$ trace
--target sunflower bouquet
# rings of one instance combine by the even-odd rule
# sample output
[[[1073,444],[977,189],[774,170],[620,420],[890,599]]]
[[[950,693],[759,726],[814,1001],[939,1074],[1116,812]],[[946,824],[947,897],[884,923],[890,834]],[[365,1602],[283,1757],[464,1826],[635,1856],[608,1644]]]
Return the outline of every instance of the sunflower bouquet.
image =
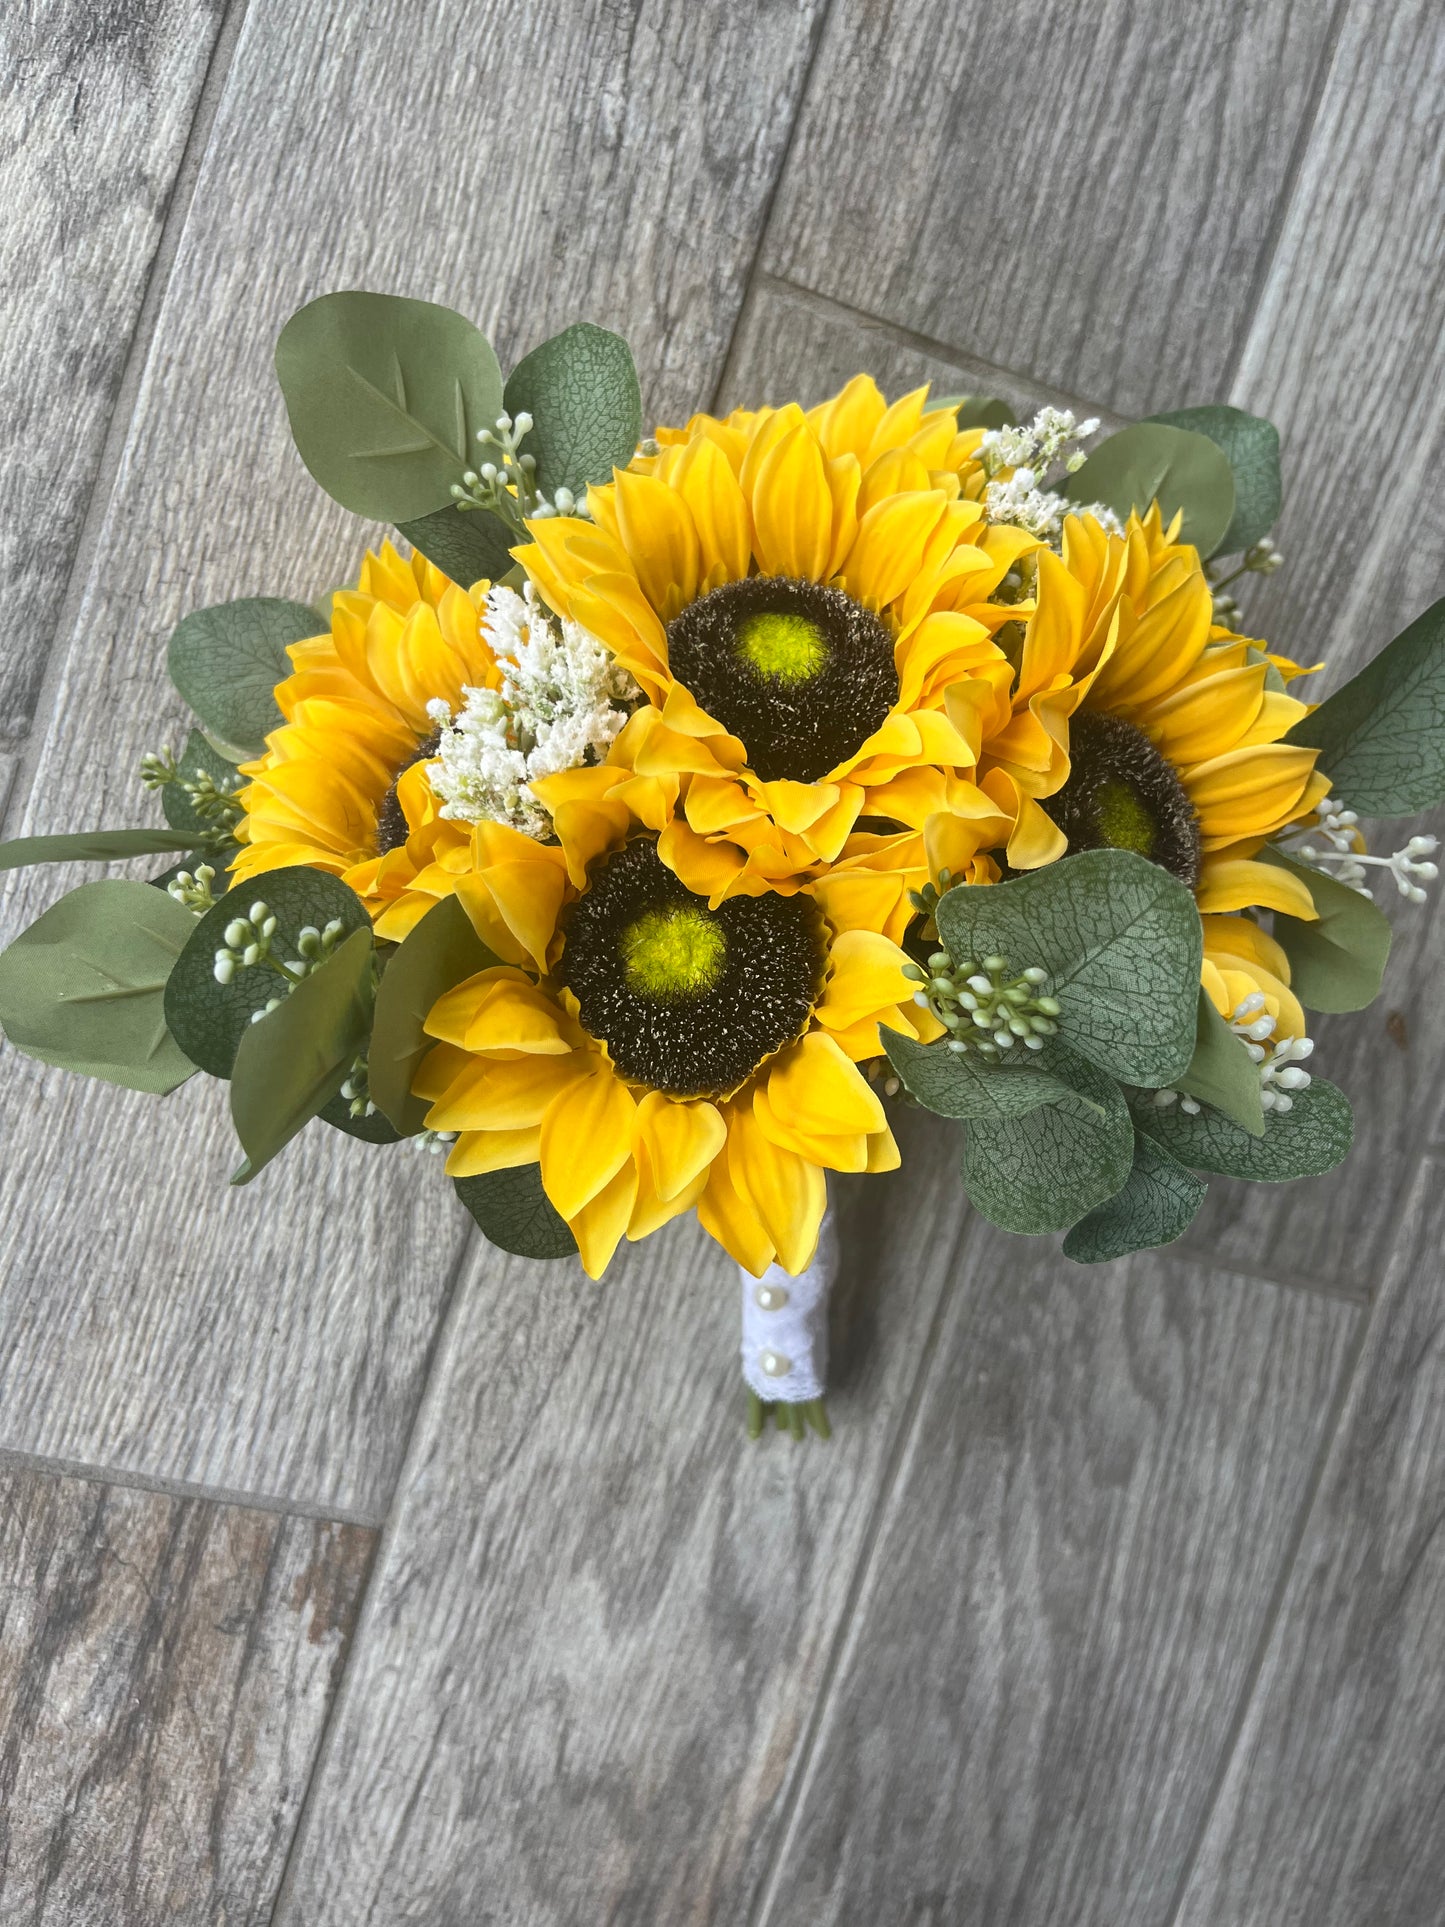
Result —
[[[165,826],[32,836],[0,846],[0,866],[172,855],[162,876],[82,882],[0,956],[0,1019],[12,1044],[47,1063],[162,1096],[200,1069],[227,1082],[246,1184],[313,1118],[373,1144],[432,1147],[481,1231],[504,1250],[604,1271],[619,1247],[690,1211],[740,1267],[750,1422],[823,1429],[825,1299],[834,1264],[826,1175],[895,1169],[890,1107],[913,1104],[962,1123],[962,1182],[975,1209],[1010,1232],[1063,1233],[1066,1256],[1090,1264],[1179,1237],[1216,1174],[1271,1183],[1325,1172],[1350,1149],[1349,1103],[1312,1068],[1308,1013],[1360,1010],[1378,994],[1391,928],[1368,889],[1385,871],[1412,901],[1435,875],[1433,836],[1371,855],[1359,819],[1408,816],[1445,796],[1445,603],[1436,604],[1322,705],[1297,692],[1314,673],[1247,635],[1234,586],[1278,566],[1279,442],[1270,425],[1229,406],[1190,408],[1097,440],[1098,423],[919,389],[889,405],[866,375],[818,407],[760,407],[643,434],[638,378],[623,340],[583,323],[540,345],[506,379],[477,328],[437,305],[351,291],[303,307],[280,336],[276,363],[298,452],[319,484],[357,516],[395,525],[411,553],[382,542],[349,587],[312,606],[260,597],[192,613],[169,640],[169,672],[197,721],[182,749],[143,759]]]

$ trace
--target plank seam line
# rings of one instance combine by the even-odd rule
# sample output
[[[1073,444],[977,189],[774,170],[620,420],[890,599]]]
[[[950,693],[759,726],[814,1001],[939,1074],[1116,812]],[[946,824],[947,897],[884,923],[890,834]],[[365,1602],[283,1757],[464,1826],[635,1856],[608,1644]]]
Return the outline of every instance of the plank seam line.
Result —
[[[376,1531],[384,1524],[384,1515],[350,1508],[186,1480],[173,1479],[0,1445],[0,1471],[12,1470],[81,1480],[87,1483],[131,1490],[183,1501],[197,1501],[281,1516],[364,1527]]]
[[[859,308],[800,283],[760,270],[753,279],[759,288],[774,290],[818,312],[824,319],[836,320],[886,335],[902,347],[944,362],[964,374],[989,380],[1000,377],[1022,385],[1049,399],[1053,405],[1069,406],[1078,412],[1103,416],[1106,425],[1127,419],[1106,405],[1041,380],[1031,372],[997,363],[962,347],[919,332],[887,318]]]
[[[411,1484],[408,1476],[423,1428],[423,1421],[440,1395],[438,1364],[445,1354],[462,1304],[472,1254],[487,1242],[474,1226],[464,1238],[450,1271],[443,1308],[437,1321],[422,1372],[422,1387],[409,1425],[381,1529],[358,1598],[354,1629],[318,1737],[268,1922],[276,1927],[289,1900],[298,1854],[308,1831],[314,1796],[326,1777],[339,1719],[348,1698],[348,1684],[355,1675],[356,1661],[370,1632],[375,1581],[385,1567],[400,1520],[401,1507]]]
[[[942,1286],[909,1389],[896,1435],[888,1456],[817,1689],[798,1746],[796,1768],[783,1798],[774,1846],[756,1883],[754,1900],[747,1916],[747,1927],[762,1927],[772,1914],[778,1888],[787,1864],[798,1817],[808,1785],[816,1748],[831,1705],[860,1604],[869,1588],[878,1549],[903,1468],[910,1456],[922,1412],[925,1388],[955,1296],[962,1258],[973,1239],[979,1219],[966,1212],[951,1245]]]
[[[787,171],[807,102],[811,81],[833,11],[833,0],[823,0],[813,31],[812,41],[802,70],[791,122],[758,222],[757,235],[747,272],[742,281],[741,290],[720,371],[710,402],[714,412],[730,377],[743,318],[749,310],[754,285],[762,278],[760,264],[767,241],[775,203]]]
[[[1309,100],[1294,141],[1284,181],[1274,207],[1236,335],[1218,385],[1221,396],[1232,395],[1258,318],[1260,306],[1271,279],[1314,135],[1343,30],[1349,0],[1336,0],[1333,16],[1312,84]]]
[[[1155,1248],[1155,1254],[1170,1263],[1185,1264],[1224,1278],[1237,1278],[1356,1307],[1367,1305],[1372,1295],[1367,1287],[1355,1287],[1312,1278],[1289,1270],[1270,1271],[1189,1245],[1177,1244]]]
[[[1374,1315],[1373,1302],[1360,1307],[1359,1318],[1322,1433],[1311,1474],[1267,1604],[1262,1624],[1194,1835],[1185,1858],[1163,1927],[1179,1927],[1179,1922],[1200,1857],[1238,1750],[1281,1617],[1285,1600],[1328,1467],[1333,1456]]]
[[[51,711],[68,655],[66,642],[77,631],[89,580],[134,418],[136,403],[204,160],[250,0],[225,0],[179,163],[165,201],[165,210],[90,488],[86,495],[79,536],[46,650],[27,734],[13,745],[17,760],[7,794],[0,801],[0,823],[9,825],[28,805],[46,732],[42,724]]]

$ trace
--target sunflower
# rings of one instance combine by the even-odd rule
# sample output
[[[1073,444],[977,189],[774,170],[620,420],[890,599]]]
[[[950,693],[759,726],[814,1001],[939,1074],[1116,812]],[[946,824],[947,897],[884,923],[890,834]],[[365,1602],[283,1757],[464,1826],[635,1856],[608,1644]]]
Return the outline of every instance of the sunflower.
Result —
[[[1013,616],[995,592],[1033,540],[1017,529],[989,524],[978,501],[980,431],[960,432],[952,410],[928,410],[923,388],[888,407],[873,381],[861,376],[830,401],[806,413],[796,405],[691,421],[684,430],[660,432],[658,451],[588,494],[591,521],[557,516],[529,523],[532,544],[513,552],[552,609],[600,637],[648,696],[610,760],[639,775],[675,780],[681,804],[658,842],[662,861],[714,907],[736,894],[794,893],[828,872],[862,822],[918,824],[940,811],[1016,820],[1023,805],[1013,773],[1001,764],[985,786],[972,780],[977,748],[945,710],[946,690],[979,672],[1012,673],[992,634]]]
[[[438,700],[459,709],[465,687],[493,688],[499,679],[483,626],[487,583],[464,591],[417,553],[407,562],[389,543],[363,560],[358,587],[333,596],[330,632],[290,646],[293,673],[274,691],[285,722],[268,737],[265,756],[241,766],[243,819],[236,833],[243,847],[231,873],[237,883],[288,865],[310,865],[340,876],[361,898],[383,936],[400,938],[469,865],[470,825],[442,817],[427,778],[427,761],[438,734],[427,705]]]
[[[457,882],[458,897],[500,962],[447,992],[429,1013],[426,1029],[437,1040],[416,1081],[431,1129],[458,1134],[446,1167],[457,1178],[538,1162],[546,1195],[574,1232],[587,1273],[599,1277],[623,1236],[636,1241],[689,1208],[739,1263],[758,1274],[776,1259],[796,1274],[812,1257],[826,1200],[824,1172],[891,1170],[899,1159],[877,1092],[857,1065],[878,1055],[880,1020],[928,1041],[939,1029],[914,1003],[904,952],[876,931],[839,926],[807,892],[736,894],[716,904],[692,890],[660,859],[658,835],[612,792],[613,836],[597,851],[595,810],[569,811],[565,792],[583,772],[568,772],[539,783],[560,839],[547,845],[498,823],[476,825],[476,868]]]

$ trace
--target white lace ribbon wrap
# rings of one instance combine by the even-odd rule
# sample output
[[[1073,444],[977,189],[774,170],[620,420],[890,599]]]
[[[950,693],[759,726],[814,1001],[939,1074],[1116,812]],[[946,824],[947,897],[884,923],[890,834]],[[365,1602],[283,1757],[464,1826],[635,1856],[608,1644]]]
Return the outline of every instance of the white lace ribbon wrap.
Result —
[[[828,1296],[838,1273],[839,1258],[836,1228],[831,1207],[824,1214],[814,1259],[796,1278],[774,1263],[760,1279],[739,1268],[742,1299],[742,1368],[745,1382],[764,1402],[801,1404],[822,1397],[826,1389]]]

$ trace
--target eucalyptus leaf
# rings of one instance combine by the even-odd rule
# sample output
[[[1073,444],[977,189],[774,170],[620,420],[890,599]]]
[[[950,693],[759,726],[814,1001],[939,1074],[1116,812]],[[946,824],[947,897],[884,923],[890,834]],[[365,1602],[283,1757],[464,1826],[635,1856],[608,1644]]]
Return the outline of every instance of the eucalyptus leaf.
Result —
[[[513,566],[509,549],[519,540],[499,518],[484,510],[473,509],[463,510],[453,505],[398,525],[398,532],[436,567],[464,588],[484,579],[494,583]]]
[[[1258,1068],[1241,1040],[1201,986],[1198,997],[1196,1046],[1187,1070],[1176,1080],[1175,1088],[1220,1110],[1254,1138],[1262,1135],[1265,1127]]]
[[[513,368],[505,387],[505,408],[513,418],[524,411],[534,419],[523,450],[536,458],[536,481],[550,498],[563,485],[577,495],[589,484],[610,481],[614,467],[625,468],[635,453],[641,427],[640,388],[630,349],[622,337],[584,321],[542,343]]]
[[[1372,900],[1337,880],[1276,850],[1264,849],[1258,859],[1289,871],[1309,888],[1319,917],[1312,922],[1275,912],[1272,932],[1290,960],[1290,987],[1306,1008],[1327,1013],[1353,1012],[1369,1006],[1379,993],[1392,939],[1390,922]]]
[[[350,1100],[338,1092],[317,1114],[321,1121],[361,1141],[374,1144],[394,1144],[402,1141],[402,1134],[395,1130],[383,1112],[377,1108],[368,1115],[352,1116],[350,1109]]]
[[[1047,1069],[1070,1087],[1059,1098],[1022,1116],[972,1119],[967,1125],[962,1175],[970,1200],[981,1213],[1003,1229],[1028,1234],[1063,1230],[1125,1185],[1133,1158],[1133,1132],[1127,1105],[1117,1085],[1090,1064],[1055,1044],[1044,1054]]]
[[[1142,514],[1158,499],[1166,526],[1177,511],[1183,510],[1182,539],[1193,544],[1205,558],[1215,552],[1231,525],[1235,510],[1235,482],[1228,457],[1209,436],[1155,422],[1140,422],[1101,442],[1062,486],[1062,492],[1075,503],[1101,502],[1125,519],[1133,509]]]
[[[305,865],[269,871],[234,888],[198,921],[192,920],[190,937],[166,988],[166,1018],[174,1035],[193,1063],[218,1078],[230,1077],[237,1049],[255,1014],[274,998],[286,995],[286,980],[265,962],[235,972],[228,984],[217,983],[214,973],[215,954],[224,944],[227,925],[234,919],[247,916],[253,903],[264,902],[278,921],[271,954],[283,963],[297,959],[299,931],[308,926],[321,929],[338,919],[348,933],[370,927],[366,909],[340,879]]]
[[[1360,814],[1383,817],[1412,814],[1445,800],[1445,601],[1442,597],[1390,643],[1350,681],[1292,727],[1285,741],[1320,749],[1320,767],[1328,773],[1335,793]]]
[[[194,1068],[167,1029],[163,1001],[166,982],[193,929],[194,917],[166,894],[139,880],[106,879],[82,885],[53,905],[0,955],[0,1021],[12,1045],[41,1061],[151,1094],[165,1094],[192,1076]]]
[[[326,294],[291,316],[276,345],[276,365],[297,450],[316,481],[346,509],[370,519],[405,525],[451,504],[451,488],[482,461],[475,433],[493,427],[503,405],[500,371],[492,348],[474,324],[448,308],[422,301],[359,290]]]
[[[1353,1141],[1353,1120],[1348,1100],[1335,1086],[1316,1076],[1307,1088],[1293,1093],[1290,1112],[1267,1112],[1263,1135],[1254,1138],[1221,1112],[1206,1108],[1191,1116],[1176,1105],[1161,1111],[1146,1093],[1131,1100],[1135,1124],[1183,1163],[1198,1169],[1258,1182],[1283,1182],[1327,1172],[1341,1162]]]
[[[313,607],[273,597],[242,599],[201,609],[182,619],[168,644],[168,668],[174,685],[196,715],[207,737],[219,747],[220,756],[233,762],[263,753],[266,735],[284,721],[274,698],[274,687],[292,674],[288,646],[323,632],[325,625]]]
[[[501,961],[481,942],[458,897],[443,898],[411,931],[387,961],[377,994],[368,1062],[371,1097],[401,1134],[411,1136],[423,1129],[428,1103],[412,1095],[411,1086],[422,1059],[436,1042],[424,1032],[425,1020],[438,999],[448,990]]]
[[[995,430],[1015,424],[1020,420],[1020,411],[1008,402],[995,398],[963,394],[951,396],[930,402],[930,409],[951,409],[957,414],[959,429],[981,428]]]
[[[355,931],[273,1011],[247,1027],[234,1056],[230,1100],[232,1119],[246,1157],[232,1183],[248,1183],[338,1092],[367,1037],[371,1011],[373,939],[369,928]]]
[[[1207,1183],[1176,1160],[1164,1147],[1151,1137],[1136,1132],[1131,1172],[1122,1190],[1092,1210],[1069,1230],[1062,1247],[1065,1256],[1083,1265],[1111,1261],[1138,1250],[1167,1245],[1182,1235],[1194,1218],[1207,1192]]]
[[[194,838],[171,829],[136,828],[90,831],[19,838],[0,843],[0,872],[46,863],[120,860],[130,857],[191,849]]]
[[[941,1116],[956,1118],[1020,1116],[1064,1095],[1070,1087],[1020,1054],[1020,1061],[988,1064],[974,1053],[952,1053],[943,1038],[927,1046],[902,1033],[880,1025],[880,1037],[895,1071],[910,1094],[928,1109]]]
[[[1224,452],[1232,468],[1235,490],[1235,507],[1230,523],[1217,545],[1217,552],[1232,554],[1248,549],[1267,535],[1279,516],[1282,503],[1279,435],[1272,423],[1231,406],[1218,403],[1152,415],[1148,420],[1207,436]]]
[[[245,785],[246,779],[240,776],[235,764],[217,752],[200,730],[192,729],[176,763],[182,777],[194,781],[201,775],[208,776],[218,790],[235,792]],[[173,829],[188,834],[193,849],[199,840],[219,827],[216,818],[202,816],[195,808],[182,783],[174,782],[161,787],[160,794],[162,807],[168,823]]]
[[[945,893],[936,911],[940,936],[956,963],[1000,953],[1018,971],[1037,964],[1050,973],[1050,992],[1062,1006],[1058,1022],[1060,1039],[1106,1071],[1135,1085],[1168,1086],[1188,1067],[1194,1048],[1202,931],[1192,893],[1166,870],[1131,852],[1109,849],[1082,852],[1003,884],[957,886]]]
[[[452,1181],[458,1196],[489,1241],[501,1249],[526,1258],[553,1259],[574,1255],[577,1249],[572,1233],[546,1196],[537,1163]]]

